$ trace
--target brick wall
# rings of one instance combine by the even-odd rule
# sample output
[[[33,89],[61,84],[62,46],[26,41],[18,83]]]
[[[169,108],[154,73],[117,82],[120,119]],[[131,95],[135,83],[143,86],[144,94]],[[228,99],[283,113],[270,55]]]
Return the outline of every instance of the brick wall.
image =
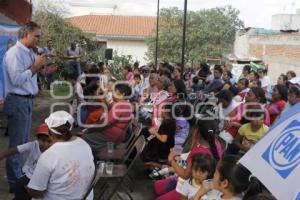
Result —
[[[283,56],[287,58],[293,59],[300,60],[300,45],[296,46],[288,45],[276,45],[264,44],[266,45],[258,44],[250,44],[249,47],[249,55],[255,57],[262,58],[265,56],[275,56],[273,57]]]
[[[263,50],[263,45],[259,44],[250,44],[249,47],[249,55],[252,57],[262,58],[264,53]]]
[[[234,44],[237,46],[243,46],[247,47],[248,51],[247,57],[256,57],[261,59],[265,62],[269,64],[269,75],[273,83],[275,83],[278,77],[281,73],[285,73],[289,70],[294,70],[300,78],[300,33],[283,33],[271,35],[255,34],[248,33],[247,37],[247,41],[245,46],[245,41],[243,41],[243,44]],[[235,48],[235,54],[239,56],[239,49]],[[237,38],[236,43],[239,43],[239,40]]]

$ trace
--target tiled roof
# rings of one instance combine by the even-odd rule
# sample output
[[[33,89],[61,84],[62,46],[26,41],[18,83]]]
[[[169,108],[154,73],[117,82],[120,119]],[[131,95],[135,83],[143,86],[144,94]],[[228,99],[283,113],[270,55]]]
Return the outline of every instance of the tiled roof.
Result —
[[[127,16],[105,15],[87,15],[83,16],[79,16],[66,19],[74,25],[87,32],[91,32],[96,33],[97,36],[106,37],[127,37],[138,38],[142,38],[152,35],[156,25],[156,17],[142,16]]]
[[[30,21],[32,14],[32,6],[29,0],[10,0],[8,1],[4,1],[1,3],[0,4],[0,13],[1,13],[7,17],[21,25],[22,25]]]

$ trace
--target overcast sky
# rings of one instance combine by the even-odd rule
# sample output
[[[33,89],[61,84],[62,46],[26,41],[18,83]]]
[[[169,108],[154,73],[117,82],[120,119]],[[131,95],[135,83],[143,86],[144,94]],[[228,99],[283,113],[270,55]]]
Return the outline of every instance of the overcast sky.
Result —
[[[272,15],[275,14],[285,13],[289,13],[296,14],[296,8],[300,8],[300,0],[188,0],[188,9],[193,10],[199,10],[205,8],[212,8],[218,6],[231,5],[235,8],[240,9],[240,18],[245,22],[245,26],[256,27],[271,28],[271,23]],[[157,0],[58,0],[60,1],[64,1],[85,6],[91,6],[91,12],[94,12],[92,8],[101,7],[112,7],[117,4],[119,14],[126,15],[156,15]],[[171,7],[176,6],[183,9],[184,0],[160,0],[161,7]]]

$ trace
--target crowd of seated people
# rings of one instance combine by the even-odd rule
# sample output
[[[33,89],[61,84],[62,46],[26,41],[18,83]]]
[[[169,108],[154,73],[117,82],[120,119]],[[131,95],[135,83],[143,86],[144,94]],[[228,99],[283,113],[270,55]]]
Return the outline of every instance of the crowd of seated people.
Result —
[[[39,177],[58,179],[63,170],[48,174],[50,170],[65,163],[61,155],[56,158],[56,165],[49,165],[47,169],[42,167],[43,163],[48,163],[55,158],[49,156],[53,155],[62,150],[69,152],[69,147],[60,145],[60,141],[75,146],[82,145],[87,149],[82,153],[78,153],[80,161],[86,156],[90,160],[81,167],[90,168],[90,173],[82,173],[83,177],[90,180],[93,174],[94,167],[90,166],[93,160],[97,160],[97,154],[111,142],[116,146],[126,141],[132,133],[129,128],[134,118],[143,125],[142,134],[147,142],[140,156],[145,165],[147,174],[151,179],[155,179],[154,190],[157,200],[202,199],[230,199],[234,200],[252,198],[260,199],[259,195],[272,197],[267,190],[256,178],[252,178],[250,172],[236,161],[257,143],[284,112],[288,112],[295,105],[300,102],[300,82],[295,72],[290,71],[286,74],[280,74],[277,82],[273,84],[267,74],[267,67],[253,68],[249,65],[244,66],[241,76],[232,74],[230,66],[217,65],[211,66],[205,63],[201,63],[198,68],[188,69],[182,69],[179,64],[173,66],[168,63],[162,63],[159,67],[134,65],[134,69],[129,65],[124,66],[124,76],[122,80],[118,80],[112,77],[103,63],[88,65],[84,76],[78,78],[68,74],[65,79],[70,82],[74,88],[74,95],[73,100],[75,124],[81,131],[76,135],[82,139],[70,136],[69,132],[73,126],[73,119],[63,112],[63,122],[52,125],[48,120],[50,138],[53,144],[37,163],[36,169],[29,183],[27,193],[34,197],[45,195],[61,196],[52,191],[54,187],[61,187],[55,183],[40,180]],[[197,103],[210,102],[211,98],[215,100],[214,113],[206,112],[197,115]],[[86,187],[73,193],[82,196]],[[210,180],[213,187],[206,187]],[[66,193],[72,193],[71,189],[66,189]],[[254,192],[253,185],[257,185]],[[90,149],[83,145],[88,144]],[[205,107],[204,103],[201,108]]]
[[[254,193],[249,191],[252,182],[248,184],[244,184],[244,188],[240,187],[231,178],[240,172],[236,171],[229,175],[220,175],[222,162],[232,166],[237,165],[235,161],[248,151],[255,143],[259,141],[272,125],[280,117],[281,113],[289,109],[300,101],[299,90],[300,82],[294,72],[280,75],[277,82],[273,84],[268,76],[266,67],[256,68],[246,64],[241,75],[238,79],[232,73],[229,66],[216,65],[212,67],[203,62],[198,69],[184,69],[183,76],[179,76],[182,72],[178,65],[173,66],[167,63],[160,65],[159,70],[151,69],[150,86],[144,89],[141,97],[138,101],[140,117],[149,119],[148,123],[145,123],[144,135],[149,141],[141,155],[141,159],[150,170],[145,170],[151,179],[162,179],[155,182],[154,187],[155,195],[158,200],[171,199],[205,199],[212,195],[217,199],[226,199],[227,194],[231,192],[228,199],[258,198],[259,194],[273,199],[266,189],[261,183]],[[218,119],[205,119],[189,120],[188,116],[191,112],[187,105],[194,102],[192,97],[200,98],[199,93],[208,98],[213,97],[217,99],[217,110]],[[203,189],[204,180],[213,178],[213,184],[216,191]],[[231,187],[227,192],[219,184],[225,179]],[[215,171],[215,175],[211,175],[211,168]],[[202,154],[209,157],[198,158]],[[192,113],[192,119],[198,113]],[[218,163],[217,168],[213,163]],[[252,175],[248,170],[247,175]],[[258,180],[253,180],[254,185]],[[181,107],[176,106],[180,102]],[[243,168],[241,165],[236,168]],[[203,174],[203,179],[199,178]],[[200,174],[196,175],[197,170]]]
[[[146,170],[151,179],[161,179],[155,182],[154,187],[156,198],[160,200],[169,199],[204,199],[213,196],[218,199],[225,199],[228,194],[233,199],[242,199],[250,196],[254,197],[256,193],[248,191],[252,182],[242,188],[231,177],[238,175],[239,171],[232,171],[229,177],[222,167],[238,165],[236,169],[245,170],[235,162],[259,141],[281,114],[299,102],[299,81],[294,72],[280,75],[276,84],[272,84],[267,74],[267,68],[263,66],[258,68],[248,65],[244,67],[241,75],[233,75],[229,66],[217,65],[213,66],[203,63],[196,69],[183,69],[178,65],[173,66],[167,63],[162,63],[158,69],[149,66],[135,67],[133,72],[129,65],[124,68],[124,78],[132,89],[133,94],[127,99],[128,94],[116,86],[117,92],[122,94],[122,102],[127,102],[129,111],[129,105],[135,106],[135,110],[127,113],[128,117],[132,113],[143,125],[142,133],[148,141],[140,156],[148,170]],[[85,129],[82,137],[91,145],[93,151],[101,149],[108,140],[117,144],[125,141],[125,127],[129,120],[123,124],[119,139],[115,139],[115,131],[104,127],[99,129],[91,128]],[[200,94],[207,98],[215,98],[217,103],[214,107],[218,108],[216,112],[217,119],[203,119],[203,115],[195,120],[189,118],[195,118],[194,107],[189,106],[193,101],[192,94],[198,98]],[[203,189],[206,179],[213,179],[214,189]],[[269,193],[262,184],[256,190],[264,195]],[[229,186],[223,188],[221,182],[226,180]],[[111,106],[118,104],[114,97]],[[119,126],[120,122],[115,122],[114,127]],[[113,109],[109,107],[108,116]],[[247,175],[252,175],[248,170]],[[108,122],[108,127],[112,126]],[[253,184],[258,181],[255,179]]]

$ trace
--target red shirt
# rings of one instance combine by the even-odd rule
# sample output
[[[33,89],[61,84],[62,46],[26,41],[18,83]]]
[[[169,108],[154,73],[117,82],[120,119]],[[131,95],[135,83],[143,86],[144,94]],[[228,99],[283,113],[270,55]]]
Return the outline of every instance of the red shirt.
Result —
[[[273,123],[280,114],[283,109],[284,109],[286,102],[284,100],[280,100],[280,101],[275,102],[268,105],[267,108],[272,114],[270,114],[270,121],[272,125]]]
[[[131,84],[133,84],[134,78],[134,74],[132,72],[128,72],[125,77],[127,81]]]
[[[123,101],[113,103],[113,104],[109,111],[108,111],[106,124],[104,127],[97,129],[99,128],[92,128],[92,129],[91,133],[93,131],[101,132],[98,134],[103,134],[107,139],[109,141],[116,143],[120,143],[124,140],[126,132],[126,129],[129,123],[133,117],[133,108],[131,104],[127,101],[123,100]]]
[[[103,115],[104,110],[101,106],[100,108],[98,108],[95,110],[91,111],[88,115],[87,120],[86,118],[85,124],[93,124],[97,122],[101,117],[102,113]]]
[[[192,149],[187,158],[187,163],[191,163],[192,161],[192,157],[196,154],[205,154],[210,156],[213,157],[213,155],[211,149],[212,148],[209,148],[201,146],[196,146],[193,148]],[[219,160],[222,156],[222,147],[220,142],[218,141],[220,140],[216,140],[216,146],[219,158]]]

